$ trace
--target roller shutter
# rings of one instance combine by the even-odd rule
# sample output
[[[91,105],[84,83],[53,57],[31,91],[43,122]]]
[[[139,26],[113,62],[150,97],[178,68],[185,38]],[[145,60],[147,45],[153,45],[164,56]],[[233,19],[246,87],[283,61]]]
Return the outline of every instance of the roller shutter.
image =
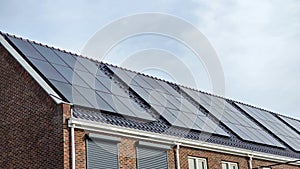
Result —
[[[90,169],[118,169],[118,142],[114,140],[105,139],[101,139],[92,137],[88,137],[90,138],[87,138],[87,168]]]
[[[137,147],[137,161],[138,169],[168,169],[168,157],[167,152],[169,147],[165,148],[167,147],[159,145],[158,146],[148,145],[139,144]]]

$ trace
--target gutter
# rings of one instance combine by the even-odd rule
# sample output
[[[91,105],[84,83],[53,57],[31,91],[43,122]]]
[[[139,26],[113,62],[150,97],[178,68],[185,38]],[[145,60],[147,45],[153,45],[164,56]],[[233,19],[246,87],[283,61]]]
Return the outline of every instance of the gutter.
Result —
[[[282,156],[259,152],[238,148],[210,143],[205,142],[201,141],[187,139],[173,136],[169,136],[162,134],[155,133],[143,131],[135,129],[121,127],[108,124],[100,122],[95,122],[87,120],[72,118],[68,119],[69,127],[72,127],[90,131],[99,132],[105,134],[110,134],[122,137],[126,137],[134,139],[144,140],[163,144],[167,144],[174,145],[174,142],[182,144],[181,146],[205,150],[234,155],[245,157],[249,157],[249,154],[253,156],[253,158],[261,160],[266,160],[268,161],[281,163],[291,161],[295,161],[299,159]],[[300,167],[300,162],[296,162],[298,163],[293,163],[293,165],[299,165]]]

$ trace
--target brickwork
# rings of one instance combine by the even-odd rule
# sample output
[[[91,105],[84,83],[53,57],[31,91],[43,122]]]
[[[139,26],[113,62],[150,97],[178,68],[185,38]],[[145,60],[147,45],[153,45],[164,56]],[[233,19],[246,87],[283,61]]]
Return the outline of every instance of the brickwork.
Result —
[[[62,133],[62,122],[61,109],[38,84],[5,49],[1,44],[0,49],[0,116],[1,114],[0,123],[0,168],[10,169],[11,168],[63,168],[63,156]]]
[[[254,159],[252,163],[253,167],[266,166],[274,164],[275,163],[260,160],[256,160]],[[273,166],[272,169],[299,169],[300,167],[289,165],[279,165],[277,166]]]
[[[63,104],[62,106],[63,108],[63,132],[64,154],[64,168],[67,169],[71,168],[71,148],[70,131],[70,127],[69,129],[67,120],[71,117],[71,114],[70,105]]]
[[[122,138],[120,143],[119,146],[119,163],[120,169],[135,169],[137,168],[136,162],[137,164],[136,157],[136,148],[135,146],[136,140],[134,140],[126,138]]]
[[[211,169],[220,169],[222,161],[235,162],[237,162],[239,166],[240,169],[247,169],[248,167],[248,162],[247,158],[230,155],[221,153],[216,153],[214,152],[201,150],[183,147],[181,147],[180,150],[180,162],[181,168],[186,169],[188,168],[188,156],[198,157],[202,158],[206,158],[208,163],[208,168]]]
[[[182,169],[188,169],[188,156],[190,156],[202,158],[206,158],[208,163],[208,168],[211,169],[220,169],[222,161],[225,161],[238,163],[239,169],[248,169],[249,167],[248,161],[249,159],[245,157],[243,157],[214,152],[210,151],[200,150],[191,148],[181,147],[180,150],[180,165]],[[269,162],[260,160],[256,160],[254,159],[252,163],[253,168],[254,167],[263,166],[269,165],[274,163]],[[273,169],[299,169],[299,167],[290,165],[279,165],[281,166],[275,166],[271,168]],[[170,164],[172,161],[170,158],[169,160]],[[169,168],[173,169],[173,166]]]
[[[176,159],[176,147],[174,148],[169,150],[168,153],[168,161],[169,169],[176,169],[176,162],[177,164]]]
[[[83,130],[75,129],[75,150],[76,164],[76,168],[78,168],[82,169],[86,168],[86,140],[85,131]]]
[[[249,159],[247,157],[243,157],[221,153],[184,147],[180,147],[180,165],[181,169],[188,169],[188,156],[203,158],[207,159],[209,169],[221,169],[221,165],[222,161],[225,161],[238,163],[239,169],[249,169],[248,162]],[[136,140],[126,138],[122,138],[118,148],[119,152],[119,165],[120,169],[137,169],[136,148]],[[75,130],[76,142],[76,168],[82,169],[86,168],[86,154],[85,136],[86,132],[82,130]],[[168,161],[169,169],[176,169],[176,147],[168,151]],[[260,166],[274,164],[266,161],[257,160],[253,159],[253,167],[257,167]],[[299,167],[288,165],[282,165],[280,166],[272,167],[272,169],[299,169]]]

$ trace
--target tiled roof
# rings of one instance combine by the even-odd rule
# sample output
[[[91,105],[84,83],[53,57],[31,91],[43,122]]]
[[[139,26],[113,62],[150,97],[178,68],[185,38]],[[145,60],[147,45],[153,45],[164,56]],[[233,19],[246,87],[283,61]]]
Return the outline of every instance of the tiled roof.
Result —
[[[99,122],[151,132],[187,138],[193,140],[199,140],[217,144],[236,147],[256,151],[296,158],[300,158],[298,146],[293,144],[300,143],[300,137],[298,129],[295,125],[300,125],[298,120],[287,117],[239,102],[217,96],[153,77],[88,58],[10,35],[1,33],[6,39],[22,56],[65,101],[75,104],[73,114],[75,118]],[[284,138],[290,138],[289,133],[279,133],[260,121],[256,115],[258,113],[269,115],[273,117],[283,126],[287,127],[297,134],[292,136],[292,142]],[[249,131],[260,132],[265,138],[254,137],[244,131]],[[197,118],[202,122],[193,121],[190,116]],[[168,102],[159,106],[160,101]],[[248,124],[238,123],[239,119]],[[194,123],[190,126],[186,123],[190,121]],[[173,114],[177,120],[172,121]],[[157,92],[154,94],[150,94],[146,92]],[[181,101],[179,107],[177,100]],[[221,108],[217,105],[221,102]],[[292,121],[293,124],[288,123]]]

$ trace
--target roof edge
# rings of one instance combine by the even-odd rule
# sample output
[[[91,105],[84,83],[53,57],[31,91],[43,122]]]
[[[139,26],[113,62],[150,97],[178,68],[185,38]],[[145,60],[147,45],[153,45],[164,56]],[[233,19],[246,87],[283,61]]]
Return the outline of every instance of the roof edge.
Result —
[[[6,36],[10,36],[16,38],[39,45],[52,49],[58,50],[58,51],[73,55],[83,58],[88,59],[97,63],[102,64],[108,65],[125,70],[136,74],[141,75],[158,80],[174,85],[192,90],[215,97],[229,101],[236,103],[242,104],[250,107],[254,108],[271,113],[273,114],[282,116],[299,121],[300,121],[293,117],[288,116],[269,110],[240,101],[230,98],[226,98],[225,96],[222,96],[208,92],[197,89],[190,86],[187,86],[173,82],[162,79],[158,77],[153,76],[139,72],[123,67],[121,67],[117,65],[103,61],[98,60],[90,57],[91,56],[86,56],[73,52],[72,52],[58,48],[58,47],[51,46],[37,42],[33,40],[31,40],[18,36],[0,31],[0,34]]]

